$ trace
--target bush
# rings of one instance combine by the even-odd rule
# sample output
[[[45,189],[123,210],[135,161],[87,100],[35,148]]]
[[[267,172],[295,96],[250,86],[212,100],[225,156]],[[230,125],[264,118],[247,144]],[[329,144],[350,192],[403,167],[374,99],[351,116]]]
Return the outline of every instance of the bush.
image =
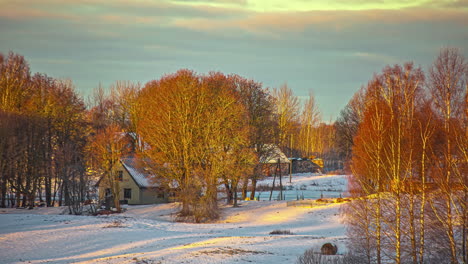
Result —
[[[332,264],[344,264],[342,256],[325,256],[317,252],[316,253],[314,249],[310,249],[306,251],[305,251],[303,255],[298,258],[297,263],[298,264],[325,264],[323,263]]]
[[[357,257],[351,254],[341,255],[324,255],[315,251],[314,249],[310,249],[305,251],[303,255],[298,258],[296,263],[299,264],[358,264],[365,263],[362,258]]]
[[[292,235],[295,233],[293,233],[289,230],[282,230],[276,229],[278,230],[274,230],[269,233],[271,235]]]

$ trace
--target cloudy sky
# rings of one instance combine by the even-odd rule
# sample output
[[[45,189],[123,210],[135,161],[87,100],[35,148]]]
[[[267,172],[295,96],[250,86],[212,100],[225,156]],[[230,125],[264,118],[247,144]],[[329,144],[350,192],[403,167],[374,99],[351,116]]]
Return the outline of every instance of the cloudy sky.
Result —
[[[215,71],[238,74],[263,83],[265,87],[277,87],[286,82],[299,97],[306,97],[311,90],[315,95],[325,119],[335,118],[357,89],[363,85],[386,65],[412,61],[426,70],[438,53],[440,48],[448,46],[461,48],[466,58],[468,53],[468,0],[246,0],[10,0],[0,0],[0,52],[5,53],[12,51],[24,55],[29,63],[33,72],[42,72],[57,78],[69,78],[73,80],[79,92],[87,97],[100,82],[105,88],[117,80],[129,80],[144,83],[183,68],[188,68],[200,73]]]

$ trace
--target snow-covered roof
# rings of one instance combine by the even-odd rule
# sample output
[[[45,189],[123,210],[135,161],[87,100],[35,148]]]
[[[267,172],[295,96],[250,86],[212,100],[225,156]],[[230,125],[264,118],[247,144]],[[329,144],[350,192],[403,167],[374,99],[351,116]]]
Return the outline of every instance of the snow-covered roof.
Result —
[[[121,162],[123,166],[134,180],[139,187],[147,188],[148,187],[158,187],[159,185],[152,180],[153,176],[153,175],[149,173],[142,167],[143,165],[141,161],[134,157],[127,157],[121,159]]]
[[[272,164],[277,163],[279,158],[281,163],[291,163],[291,162],[278,146],[272,144],[270,144],[263,147],[268,148],[268,149],[267,153],[261,157],[260,158],[260,162],[263,163],[268,163]]]

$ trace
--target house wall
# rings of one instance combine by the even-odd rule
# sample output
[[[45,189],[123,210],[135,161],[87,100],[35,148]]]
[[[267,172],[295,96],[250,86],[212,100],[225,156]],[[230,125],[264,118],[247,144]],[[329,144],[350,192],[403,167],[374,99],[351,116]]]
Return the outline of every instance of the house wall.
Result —
[[[163,191],[158,189],[159,188],[142,188],[140,194],[140,200],[142,204],[164,203],[168,202],[168,198],[164,193]],[[162,194],[162,197],[159,197],[158,194]]]
[[[122,181],[119,181],[119,190],[120,188],[119,200],[127,200],[129,205],[148,204],[169,202],[168,201],[167,197],[159,198],[158,195],[159,190],[155,188],[140,188],[129,174],[127,170],[119,163],[117,170],[123,172],[122,176]],[[103,179],[99,185],[99,200],[104,201],[105,199],[105,190],[110,186],[107,179]],[[124,199],[124,189],[131,189],[131,199]]]
[[[136,204],[142,204],[140,197],[141,197],[141,191],[139,187],[133,179],[128,173],[126,169],[120,164],[118,170],[122,170],[123,172],[123,177],[122,181],[119,182],[120,191],[119,198],[121,200],[127,200],[129,205]],[[124,189],[131,189],[131,199],[124,199]]]

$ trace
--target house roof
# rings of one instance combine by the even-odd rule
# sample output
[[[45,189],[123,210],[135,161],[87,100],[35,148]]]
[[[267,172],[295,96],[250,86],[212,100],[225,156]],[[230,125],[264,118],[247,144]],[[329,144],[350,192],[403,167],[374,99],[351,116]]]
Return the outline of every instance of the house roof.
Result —
[[[139,187],[143,188],[154,187],[158,187],[159,185],[152,180],[153,175],[147,172],[143,167],[142,161],[134,157],[127,157],[121,159],[121,162],[123,166],[134,180]]]
[[[278,159],[280,159],[280,163],[289,163],[291,162],[287,157],[281,150],[277,145],[269,144],[264,147],[268,149],[268,150],[266,154],[260,157],[260,161],[261,163],[265,163],[274,164],[278,162]]]

